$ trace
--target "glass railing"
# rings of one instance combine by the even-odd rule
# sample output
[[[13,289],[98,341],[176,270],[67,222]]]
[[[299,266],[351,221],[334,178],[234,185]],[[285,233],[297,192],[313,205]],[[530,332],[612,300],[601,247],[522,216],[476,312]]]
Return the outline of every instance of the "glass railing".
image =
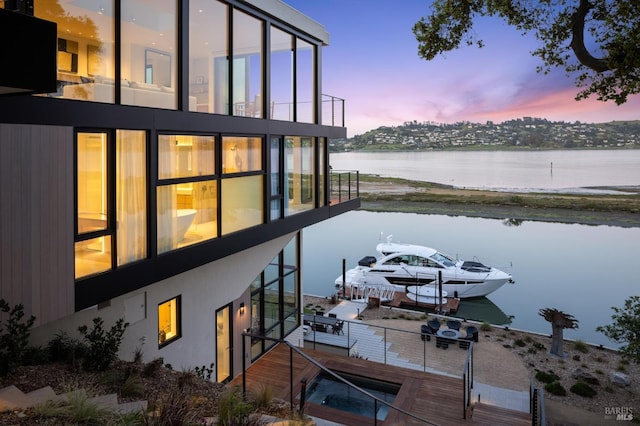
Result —
[[[327,368],[297,347],[286,341],[260,336],[243,333],[243,353],[245,349],[245,339],[249,337],[253,339],[263,339],[279,343],[276,345],[286,345],[289,352],[289,401],[293,416],[297,407],[298,415],[304,415],[305,405],[311,401],[307,399],[307,378],[303,377],[299,382],[295,379],[296,372],[307,371],[312,364],[321,371],[320,375],[327,377],[336,382],[341,383],[350,389],[349,393],[360,408],[358,415],[371,418],[372,424],[377,425],[384,421],[392,412],[396,419],[404,419],[405,423],[408,421],[414,424],[436,425],[435,423],[395,406],[391,403],[373,394],[368,390],[353,383],[344,377]],[[247,374],[247,368],[243,361],[242,384],[242,393],[245,397],[248,393]],[[329,401],[325,400],[320,404],[344,410],[343,405],[349,401],[341,401],[340,407],[333,407]],[[354,413],[350,409],[346,409],[350,413]]]
[[[331,170],[330,175],[330,186],[329,191],[330,199],[332,204],[343,202],[359,197],[359,171],[341,171]]]
[[[344,106],[345,100],[337,97],[325,94],[322,94],[322,123],[320,124],[341,127],[345,127],[345,113]]]

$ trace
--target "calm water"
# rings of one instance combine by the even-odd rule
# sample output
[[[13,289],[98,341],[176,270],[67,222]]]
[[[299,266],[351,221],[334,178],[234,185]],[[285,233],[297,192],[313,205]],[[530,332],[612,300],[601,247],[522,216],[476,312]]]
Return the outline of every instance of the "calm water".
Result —
[[[574,316],[579,322],[578,330],[565,330],[565,337],[613,347],[618,345],[594,330],[597,326],[611,323],[612,306],[621,306],[629,296],[639,294],[639,283],[634,268],[640,243],[640,228],[627,228],[527,221],[518,226],[506,226],[501,220],[402,213],[380,213],[354,211],[305,229],[303,235],[303,280],[306,293],[327,296],[335,292],[334,279],[342,273],[342,258],[349,269],[364,255],[376,255],[375,248],[381,233],[393,235],[396,241],[427,245],[461,258],[473,258],[511,273],[517,283],[503,287],[486,298],[462,304],[459,315],[472,318],[481,312],[482,317],[496,324],[511,320],[511,327],[549,334],[552,328],[537,312],[544,308],[556,308]],[[331,164],[335,170],[358,170],[362,172],[469,187],[534,189],[551,191],[560,189],[611,185],[640,186],[640,150],[619,151],[458,152],[400,153],[344,153],[331,155]],[[549,169],[553,160],[553,174]]]
[[[572,190],[578,188],[596,186],[633,186],[640,185],[640,150],[552,150],[550,151],[489,151],[483,152],[461,151],[408,152],[390,153],[347,153],[331,154],[330,163],[334,170],[358,170],[362,173],[441,183],[462,187],[507,190],[541,190],[545,191]]]

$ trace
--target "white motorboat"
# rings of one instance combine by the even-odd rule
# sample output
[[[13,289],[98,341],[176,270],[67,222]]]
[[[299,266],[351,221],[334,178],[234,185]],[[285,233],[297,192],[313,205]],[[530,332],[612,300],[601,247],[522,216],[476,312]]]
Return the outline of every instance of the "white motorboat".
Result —
[[[414,285],[412,286],[406,286],[406,296],[411,300],[420,303],[437,305],[438,304],[445,304],[448,293],[446,291],[442,291],[442,298],[440,298],[440,294],[438,290],[435,286],[427,285]]]
[[[488,295],[507,283],[514,283],[511,275],[496,268],[487,266],[476,260],[469,261],[460,260],[429,247],[392,242],[392,237],[388,236],[386,241],[377,245],[378,257],[368,256],[361,259],[356,267],[346,271],[344,282],[352,288],[383,286],[393,286],[397,289],[401,290],[418,298],[420,295],[415,286],[423,287],[425,301],[433,294],[433,299],[439,299],[437,292],[441,287],[444,297],[474,298]],[[341,274],[335,281],[336,288],[343,286],[343,278]]]

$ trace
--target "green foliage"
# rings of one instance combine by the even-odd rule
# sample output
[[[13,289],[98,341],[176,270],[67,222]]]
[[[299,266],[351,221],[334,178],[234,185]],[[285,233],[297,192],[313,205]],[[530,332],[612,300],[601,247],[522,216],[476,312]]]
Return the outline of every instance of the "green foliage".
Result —
[[[581,396],[591,398],[597,395],[597,392],[588,384],[581,381],[576,382],[570,389],[571,392]]]
[[[526,346],[526,344],[524,340],[520,339],[516,339],[514,342],[514,345],[518,347],[522,347]]]
[[[622,346],[619,352],[624,356],[637,363],[640,363],[640,333],[637,332],[640,330],[640,296],[630,296],[625,302],[623,308],[615,307],[611,307],[615,313],[612,316],[613,323],[605,326],[599,326],[595,329]]]
[[[542,371],[538,371],[535,376],[536,379],[541,382],[546,383],[551,383],[555,381],[559,380],[559,376],[551,371],[547,372]]]
[[[87,352],[87,366],[98,371],[105,371],[117,357],[117,353],[121,343],[123,335],[129,324],[124,322],[122,318],[117,320],[115,325],[107,332],[104,328],[104,322],[101,318],[97,317],[93,319],[93,327],[89,330],[86,324],[77,328],[87,342],[88,349]]]
[[[62,362],[73,365],[76,365],[86,356],[88,348],[81,342],[68,336],[63,330],[60,333],[56,334],[52,340],[48,343],[47,348],[49,352],[50,359],[55,362]]]
[[[549,383],[545,384],[544,388],[548,393],[559,396],[566,396],[567,393],[565,388],[557,381],[556,381]]]
[[[78,390],[70,393],[66,401],[49,401],[41,405],[36,407],[36,413],[44,419],[56,419],[62,423],[53,422],[50,424],[73,424],[96,425],[113,423],[116,416],[114,412],[100,407],[95,403],[90,401],[86,392]],[[49,424],[49,422],[44,423]]]
[[[589,349],[588,350],[588,346],[584,341],[580,340],[576,340],[573,344],[574,349],[582,353],[588,353]]]
[[[260,384],[259,389],[252,394],[252,399],[255,410],[263,409],[267,408],[271,404],[273,397],[273,390],[271,386],[264,384]]]
[[[252,409],[251,405],[243,401],[240,391],[237,387],[229,387],[221,396],[218,403],[218,424],[221,426],[227,426],[242,425],[247,423]]]
[[[35,321],[35,317],[31,316],[25,320],[24,308],[22,304],[16,305],[12,308],[4,299],[0,299],[0,314],[8,314],[7,320],[0,322],[0,376],[3,376],[15,370],[22,362],[28,347],[29,338],[32,327]]]
[[[479,329],[486,332],[491,331],[492,328],[490,323],[487,321],[483,321],[481,325],[480,323]]]
[[[207,366],[197,367],[197,365],[194,369],[196,376],[197,376],[204,380],[210,380],[213,372],[214,370],[214,363],[211,363],[208,368]]]
[[[421,18],[412,28],[417,40],[419,56],[427,60],[432,60],[437,56],[465,45],[483,47],[485,42],[478,37],[473,27],[476,18],[487,16],[498,17],[523,34],[533,33],[539,41],[539,47],[531,53],[542,60],[542,65],[537,67],[537,72],[547,74],[554,68],[563,68],[567,74],[575,77],[575,85],[583,90],[577,94],[576,100],[585,99],[594,94],[600,101],[613,101],[619,105],[625,103],[629,96],[640,92],[640,56],[628,54],[636,51],[640,41],[640,2],[625,0],[594,0],[578,2],[574,0],[559,0],[551,6],[546,2],[502,1],[481,0],[470,2],[455,0],[437,0],[431,6],[429,16]],[[594,58],[584,44],[584,32],[596,47],[590,50],[601,51],[606,57]]]

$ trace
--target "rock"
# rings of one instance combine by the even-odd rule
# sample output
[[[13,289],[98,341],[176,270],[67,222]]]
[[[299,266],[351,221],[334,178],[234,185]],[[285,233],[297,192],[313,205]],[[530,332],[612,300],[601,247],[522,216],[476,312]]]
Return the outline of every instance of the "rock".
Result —
[[[598,378],[591,373],[582,369],[583,368],[576,368],[572,376],[576,379],[585,383],[593,385],[598,385],[600,384]]]
[[[631,385],[631,381],[628,375],[618,371],[615,371],[610,373],[610,377],[611,383],[617,386],[622,387],[630,386]]]

